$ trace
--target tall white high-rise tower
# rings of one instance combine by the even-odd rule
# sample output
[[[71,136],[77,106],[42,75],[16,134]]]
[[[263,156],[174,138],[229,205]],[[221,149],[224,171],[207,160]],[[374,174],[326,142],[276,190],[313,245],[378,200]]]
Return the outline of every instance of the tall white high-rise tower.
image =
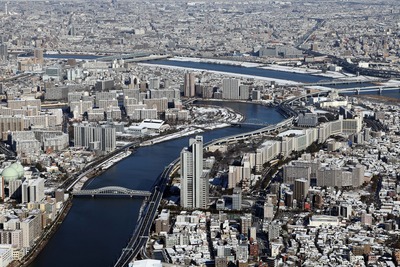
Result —
[[[203,175],[203,136],[197,136],[189,140],[189,148],[184,148],[181,153],[180,157],[181,165],[181,192],[180,196],[181,206],[185,208],[207,208],[208,200],[209,189],[208,182],[208,177],[205,175]]]

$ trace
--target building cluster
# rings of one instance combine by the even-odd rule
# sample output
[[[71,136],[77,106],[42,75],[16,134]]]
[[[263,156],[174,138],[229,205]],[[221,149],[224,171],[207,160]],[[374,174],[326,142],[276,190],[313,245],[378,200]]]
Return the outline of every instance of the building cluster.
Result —
[[[1,184],[0,197],[6,201],[2,204],[0,216],[1,225],[0,236],[0,249],[1,266],[7,266],[12,260],[21,260],[32,248],[38,241],[45,229],[56,219],[66,200],[63,190],[56,190],[53,198],[45,195],[45,179],[41,178],[38,171],[25,170],[20,163],[16,162],[1,170]]]
[[[175,216],[176,219],[172,227],[160,228],[160,218],[170,212],[164,210],[156,221],[156,233],[165,244],[161,247],[165,252],[172,264],[183,265],[188,265],[193,264],[200,265],[212,262],[214,260],[216,266],[226,266],[230,263],[237,264],[237,266],[248,266],[248,262],[256,262],[259,258],[259,246],[257,242],[257,228],[253,226],[253,218],[251,214],[235,215],[231,215],[221,212],[218,214],[211,214],[208,212],[196,211],[190,212],[184,211]],[[159,247],[157,241],[153,247]],[[215,259],[212,259],[211,255],[215,255]],[[166,228],[171,231],[165,231]],[[209,229],[206,225],[209,224]]]
[[[122,52],[143,51],[157,53],[161,52],[204,57],[250,54],[265,44],[286,44],[293,45],[316,24],[316,19],[311,17],[307,12],[303,11],[305,18],[300,18],[297,12],[288,12],[295,8],[302,9],[302,4],[294,1],[287,5],[283,2],[269,1],[260,5],[258,1],[230,3],[220,2],[202,2],[166,1],[162,3],[149,4],[141,1],[134,4],[120,1],[87,3],[82,1],[78,1],[73,4],[67,2],[61,6],[54,3],[21,5],[17,3],[8,6],[7,10],[3,9],[2,15],[4,19],[3,40],[4,46],[10,50],[31,49],[36,49],[34,62],[41,62],[43,55],[42,49],[47,51],[102,52]],[[21,28],[26,32],[36,32],[35,38],[27,35],[22,35],[16,30]],[[120,18],[117,20],[109,20],[110,16]],[[53,25],[63,25],[56,29]],[[4,53],[4,57],[8,57],[8,53]],[[284,16],[285,20],[280,19]]]
[[[320,124],[318,127],[298,130],[290,130],[280,133],[277,137],[281,140],[269,140],[265,142],[254,152],[244,154],[241,162],[241,166],[229,166],[229,177],[228,188],[233,188],[240,182],[244,190],[249,190],[250,186],[255,184],[257,177],[252,171],[259,172],[263,170],[264,164],[268,163],[279,155],[285,158],[289,157],[293,151],[302,151],[307,149],[311,144],[316,143],[322,144],[332,135],[346,135],[357,134],[361,131],[363,119],[360,117],[352,119],[345,119],[341,118],[337,120]],[[302,170],[299,166],[296,170],[293,166],[294,175],[298,171]],[[346,181],[343,183],[338,181],[338,186],[346,186]],[[301,173],[299,178],[308,178]],[[305,171],[310,173],[311,167]],[[323,178],[320,178],[320,183],[324,184],[326,182],[321,182]],[[323,175],[322,167],[321,166],[321,174],[319,175]]]
[[[326,150],[310,154],[304,153],[300,159],[292,161],[283,167],[282,183],[272,183],[263,208],[264,230],[268,232],[269,239],[275,238],[269,245],[271,251],[267,254],[273,261],[274,266],[291,266],[301,263],[310,266],[316,266],[330,264],[346,266],[395,266],[399,265],[397,234],[399,227],[398,217],[400,208],[398,200],[399,189],[398,180],[399,168],[397,158],[399,152],[397,148],[398,139],[396,133],[399,129],[395,118],[398,111],[398,106],[360,99],[358,103],[374,111],[371,115],[380,125],[369,124],[374,128],[357,143],[339,141],[331,138],[327,140]],[[280,224],[278,234],[270,227],[274,224]],[[343,143],[339,146],[331,146],[334,142]],[[340,184],[346,181],[346,186]]]
[[[399,25],[395,22],[397,17],[398,10],[394,7],[390,7],[391,3],[389,2],[384,5],[378,7],[374,7],[366,5],[361,12],[363,13],[363,17],[356,16],[351,14],[344,14],[339,11],[334,12],[330,9],[329,14],[327,13],[320,17],[324,19],[324,24],[315,31],[312,37],[302,46],[311,49],[317,52],[342,58],[347,58],[354,62],[358,63],[358,67],[373,68],[387,70],[399,70],[398,63],[399,60],[397,51],[400,44],[397,39],[397,33]],[[378,23],[380,16],[376,15],[379,14],[385,16],[385,23]]]
[[[312,119],[308,121],[297,122],[297,127],[277,134],[275,138],[265,142],[254,152],[243,153],[240,163],[229,166],[227,187],[233,189],[233,194],[215,200],[216,209],[220,211],[220,215],[199,213],[210,221],[210,239],[199,244],[193,236],[201,236],[202,222],[197,212],[190,214],[186,211],[178,215],[180,223],[187,216],[183,227],[179,224],[171,229],[169,220],[159,218],[155,223],[159,225],[157,234],[164,231],[165,247],[170,260],[177,264],[188,264],[190,258],[194,258],[198,265],[210,260],[207,252],[202,249],[212,243],[215,255],[214,262],[216,266],[227,266],[231,261],[238,266],[247,266],[253,261],[259,260],[258,255],[263,255],[261,262],[270,266],[295,266],[299,264],[310,266],[321,266],[333,263],[336,266],[396,266],[399,262],[399,256],[397,235],[400,213],[398,175],[399,139],[398,106],[381,102],[371,101],[366,98],[340,100],[320,98],[311,100],[315,108],[300,103],[297,108],[302,110],[304,116]],[[226,209],[231,214],[244,209],[245,204],[257,178],[253,171],[262,171],[268,166],[276,164],[274,159],[280,155],[291,160],[282,167],[278,176],[269,184],[264,204],[256,203],[252,204],[253,213],[264,222],[253,229],[243,228],[243,224],[252,226],[252,216],[241,215],[239,224],[231,220],[217,220]],[[184,149],[181,158],[181,164],[199,166],[195,161],[182,162],[182,158],[190,158],[197,151],[195,146],[196,140],[192,138],[189,149]],[[314,143],[318,149],[310,153],[305,150]],[[261,230],[267,232],[267,240],[256,234]],[[328,113],[337,118],[327,122]],[[197,209],[194,205],[184,209]],[[210,150],[218,148],[210,146]]]
[[[207,1],[201,2],[167,1],[149,5],[145,2],[129,3],[117,1],[104,3],[77,1],[60,5],[53,3],[46,3],[23,5],[19,3],[4,6],[1,14],[4,21],[0,42],[0,59],[5,63],[14,51],[32,51],[35,58],[25,60],[20,64],[22,70],[37,70],[37,66],[43,62],[44,53],[70,52],[85,53],[133,52],[166,53],[183,56],[214,57],[228,57],[232,60],[242,55],[255,60],[271,62],[279,58],[291,60],[303,60],[304,56],[301,49],[309,49],[318,53],[350,59],[361,66],[392,70],[397,68],[398,57],[397,24],[398,8],[395,1],[386,1],[380,5],[376,5],[371,1],[365,1],[362,6],[355,11],[353,4],[348,2],[326,2],[318,7],[312,3],[306,5],[301,1],[270,1],[261,3],[255,0],[246,2],[228,3],[220,1],[213,2]],[[69,79],[80,78],[83,72],[72,70],[67,74]],[[56,78],[61,76],[56,69],[50,69],[47,77]],[[188,78],[186,84],[192,88],[188,92],[193,93],[193,80]],[[98,87],[106,86],[107,82],[99,82]],[[30,34],[21,34],[20,29],[25,33],[36,32],[34,36]],[[118,17],[118,20],[109,20],[109,16]],[[49,27],[54,24],[60,27]]]
[[[61,109],[42,109],[40,99],[36,99],[27,95],[26,97],[19,99],[9,99],[6,106],[1,106],[0,111],[0,124],[1,138],[3,142],[8,142],[10,146],[17,154],[21,158],[24,163],[29,163],[37,161],[39,155],[43,152],[61,151],[69,146],[69,136],[62,132],[63,117],[63,113]]]

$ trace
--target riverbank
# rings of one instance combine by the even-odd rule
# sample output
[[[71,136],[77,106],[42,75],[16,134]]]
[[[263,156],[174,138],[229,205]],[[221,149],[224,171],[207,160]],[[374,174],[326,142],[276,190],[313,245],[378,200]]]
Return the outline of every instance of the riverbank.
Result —
[[[62,225],[50,240],[48,244],[31,265],[31,267],[48,267],[56,265],[60,267],[79,266],[91,266],[95,264],[99,266],[112,266],[121,252],[121,249],[126,247],[128,237],[132,236],[143,199],[101,198],[74,198],[72,208]],[[141,147],[136,151],[135,155],[127,158],[105,172],[91,181],[90,188],[97,188],[109,186],[119,186],[139,190],[150,190],[162,171],[178,156],[183,147],[187,146],[189,137],[184,137],[151,146]],[[261,105],[253,105],[249,103],[221,103],[200,103],[218,105],[231,108],[242,113],[248,118],[257,118],[268,121],[272,124],[280,122],[283,118],[274,108],[266,108]],[[250,128],[246,127],[227,127],[202,133],[205,143],[228,136],[247,132]],[[107,240],[106,246],[101,240]]]
[[[201,58],[193,57],[181,57],[177,56],[170,59],[169,60],[179,61],[192,62],[207,63],[218,64],[229,65],[245,67],[259,67],[264,65],[265,64],[251,62],[241,61],[237,61],[221,59]]]
[[[133,154],[134,154],[135,150],[131,151],[127,151],[125,152],[123,151],[119,153],[105,162],[102,163],[93,169],[93,171],[89,173],[80,179],[73,187],[72,191],[75,191],[80,190],[84,187],[85,187],[89,184],[91,179],[96,177],[96,176],[100,175],[106,171],[111,167],[115,165],[124,159],[128,157]]]
[[[30,265],[45,246],[53,234],[55,233],[59,226],[68,214],[69,211],[72,206],[72,196],[65,203],[64,207],[50,227],[39,239],[37,244],[31,250],[31,251],[21,263],[16,263],[16,266],[26,267]],[[92,179],[100,175],[116,164],[130,156],[132,152],[121,151],[121,152],[94,167],[91,172],[84,176],[74,185],[73,190],[78,190],[89,185],[94,179]],[[206,131],[230,126],[230,123],[221,124],[223,123],[215,123],[217,124],[201,125],[191,125],[176,133],[160,137],[156,137],[141,144],[141,146],[146,146],[174,139],[180,138],[184,136],[200,133]],[[228,108],[224,108],[227,110],[225,114],[225,119],[230,118],[231,121],[240,121],[244,119],[243,115]],[[199,127],[205,128],[203,130]]]
[[[187,67],[175,66],[158,64],[146,63],[138,63],[138,65],[150,67],[155,67],[169,69],[181,69],[182,71],[186,70],[193,71],[199,71],[201,72],[206,71],[206,72],[229,76],[242,78],[259,80],[263,81],[272,82],[272,81],[282,85],[303,85],[303,83],[287,80],[282,79],[265,77],[253,75],[249,75],[236,73],[220,71],[217,71],[209,69],[191,68]]]
[[[373,101],[375,102],[388,104],[399,105],[400,103],[400,99],[379,95],[355,95],[351,96],[353,97],[365,100]]]
[[[58,214],[56,218],[51,224],[48,229],[44,232],[37,242],[35,246],[31,248],[31,251],[23,258],[21,262],[13,262],[15,263],[10,266],[28,267],[47,244],[50,239],[60,226],[61,224],[64,220],[72,206],[72,199],[70,196],[66,202],[65,202],[63,207],[59,213]]]
[[[218,122],[202,124],[183,125],[184,129],[178,132],[167,135],[154,138],[141,143],[140,146],[147,146],[183,137],[204,132],[231,126],[231,123],[238,123],[244,120],[245,116],[239,112],[235,111],[230,108],[225,108],[228,112],[221,115],[222,117]],[[199,113],[205,113],[201,110],[203,107],[203,105],[194,104],[193,107],[200,109]],[[204,108],[209,110],[217,108],[216,106],[210,105],[204,105]],[[217,110],[211,110],[215,112]],[[179,129],[179,126],[176,128]]]

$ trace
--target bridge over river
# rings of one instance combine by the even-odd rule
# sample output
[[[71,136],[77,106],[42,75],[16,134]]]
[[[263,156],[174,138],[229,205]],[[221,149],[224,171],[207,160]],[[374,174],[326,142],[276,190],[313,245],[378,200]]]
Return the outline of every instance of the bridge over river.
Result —
[[[151,195],[151,192],[148,191],[134,190],[122,187],[116,186],[107,186],[109,187],[104,187],[96,189],[89,189],[72,192],[72,195],[77,196],[93,196],[91,197],[98,196],[125,196],[132,197],[136,196],[143,197],[147,197]]]

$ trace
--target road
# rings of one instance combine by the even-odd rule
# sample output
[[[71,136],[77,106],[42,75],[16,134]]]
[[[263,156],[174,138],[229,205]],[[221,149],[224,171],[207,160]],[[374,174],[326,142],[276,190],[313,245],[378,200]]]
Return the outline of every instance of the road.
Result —
[[[154,183],[152,187],[152,193],[150,197],[146,199],[142,207],[136,227],[129,242],[122,252],[114,267],[119,267],[128,266],[129,263],[137,257],[139,253],[144,250],[149,239],[150,230],[154,220],[165,189],[171,174],[175,167],[175,165],[179,163],[180,157],[168,165]],[[203,146],[205,147],[232,139],[234,140],[238,137],[244,139],[252,137],[256,133],[275,130],[278,128],[284,127],[292,124],[292,118],[283,121],[275,125],[268,126],[252,132],[236,135],[226,137],[208,142]]]
[[[136,227],[132,236],[126,247],[122,251],[122,253],[117,261],[113,267],[120,267],[127,266],[131,261],[135,259],[140,252],[145,248],[149,238],[150,234],[150,230],[153,222],[157,214],[157,211],[159,206],[165,189],[169,179],[170,175],[179,159],[178,158],[164,169],[162,173],[155,182],[153,188],[152,195],[146,200],[140,213],[138,221]]]

